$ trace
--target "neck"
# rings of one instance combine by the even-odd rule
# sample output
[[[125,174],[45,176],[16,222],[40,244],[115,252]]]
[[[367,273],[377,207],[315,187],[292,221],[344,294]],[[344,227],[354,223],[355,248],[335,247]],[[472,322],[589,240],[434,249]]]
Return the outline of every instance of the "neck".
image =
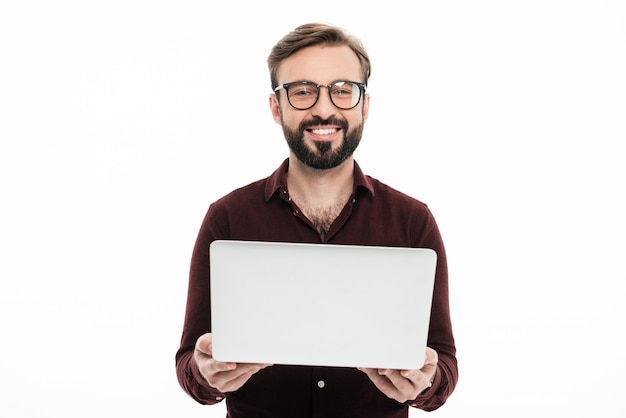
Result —
[[[352,193],[354,180],[353,176],[354,166],[354,158],[350,157],[337,167],[331,169],[323,170],[314,169],[306,166],[293,155],[290,155],[289,162],[289,170],[287,176],[287,183],[290,195],[298,201],[307,205],[324,206],[329,203],[339,200]]]

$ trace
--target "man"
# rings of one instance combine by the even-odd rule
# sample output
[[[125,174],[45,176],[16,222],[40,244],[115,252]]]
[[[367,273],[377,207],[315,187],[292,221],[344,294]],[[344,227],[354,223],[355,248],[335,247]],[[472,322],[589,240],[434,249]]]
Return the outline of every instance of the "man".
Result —
[[[178,380],[185,391],[200,403],[213,404],[226,398],[229,417],[408,417],[408,405],[429,411],[440,407],[453,391],[457,381],[456,350],[449,316],[447,266],[444,248],[435,220],[426,205],[364,174],[353,158],[368,114],[370,97],[365,92],[370,73],[370,60],[360,42],[333,26],[307,23],[290,32],[274,47],[268,59],[273,92],[269,100],[272,117],[283,129],[289,149],[289,157],[271,176],[234,191],[211,205],[203,222],[193,252],[186,315],[181,344],[176,356]],[[414,355],[426,357],[421,370],[388,370],[223,363],[212,359],[208,247],[216,239],[371,245],[433,248],[438,258],[427,351]],[[319,265],[320,275],[329,266]]]

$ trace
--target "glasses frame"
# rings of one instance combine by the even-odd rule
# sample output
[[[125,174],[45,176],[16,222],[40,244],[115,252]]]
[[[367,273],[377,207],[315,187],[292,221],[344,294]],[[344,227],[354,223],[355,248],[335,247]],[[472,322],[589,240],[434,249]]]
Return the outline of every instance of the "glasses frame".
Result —
[[[355,108],[361,101],[366,89],[367,84],[348,80],[338,80],[326,85],[305,80],[296,81],[282,84],[274,88],[274,92],[278,92],[279,90],[284,89],[286,93],[287,99],[291,107],[297,110],[307,110],[313,108],[319,100],[321,87],[326,87],[328,92],[331,103],[340,110],[350,110]],[[333,100],[331,92],[331,88],[339,83],[350,83],[358,86],[360,92],[358,101],[351,107],[347,108],[339,107]],[[315,101],[309,106],[305,108],[300,108],[293,105],[290,100],[288,91],[291,86],[297,84],[301,84],[310,85],[316,87],[317,93]]]

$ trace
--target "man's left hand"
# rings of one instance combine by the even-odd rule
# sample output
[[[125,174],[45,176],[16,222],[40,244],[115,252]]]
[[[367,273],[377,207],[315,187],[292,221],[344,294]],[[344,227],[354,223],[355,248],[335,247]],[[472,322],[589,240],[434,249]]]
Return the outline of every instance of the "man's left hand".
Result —
[[[435,376],[438,360],[438,356],[436,351],[427,347],[426,350],[424,366],[418,370],[400,370],[386,369],[358,368],[363,371],[380,391],[390,398],[402,403],[414,399],[426,389],[431,386]]]

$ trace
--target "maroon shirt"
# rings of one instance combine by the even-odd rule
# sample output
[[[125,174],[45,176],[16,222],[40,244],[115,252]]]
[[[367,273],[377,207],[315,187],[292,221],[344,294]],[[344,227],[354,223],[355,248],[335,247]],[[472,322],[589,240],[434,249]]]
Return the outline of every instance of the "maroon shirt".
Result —
[[[182,387],[192,397],[202,404],[212,404],[227,399],[228,418],[252,417],[342,417],[377,417],[408,417],[408,405],[425,410],[434,410],[444,403],[455,387],[458,376],[456,353],[449,312],[447,265],[444,247],[436,222],[426,205],[364,174],[355,162],[353,194],[323,239],[309,221],[289,199],[286,180],[288,159],[269,177],[234,191],[210,205],[201,227],[192,256],[186,313],[180,348],[176,355],[177,376]],[[225,394],[209,386],[199,373],[193,357],[196,340],[203,334],[211,331],[208,249],[211,241],[222,239],[432,248],[438,255],[428,346],[438,351],[439,361],[436,376],[432,387],[413,400],[403,404],[389,398],[377,389],[363,372],[349,368],[274,365],[258,372],[239,390]],[[319,265],[321,275],[326,266]],[[416,357],[422,357],[425,353],[415,353]]]

